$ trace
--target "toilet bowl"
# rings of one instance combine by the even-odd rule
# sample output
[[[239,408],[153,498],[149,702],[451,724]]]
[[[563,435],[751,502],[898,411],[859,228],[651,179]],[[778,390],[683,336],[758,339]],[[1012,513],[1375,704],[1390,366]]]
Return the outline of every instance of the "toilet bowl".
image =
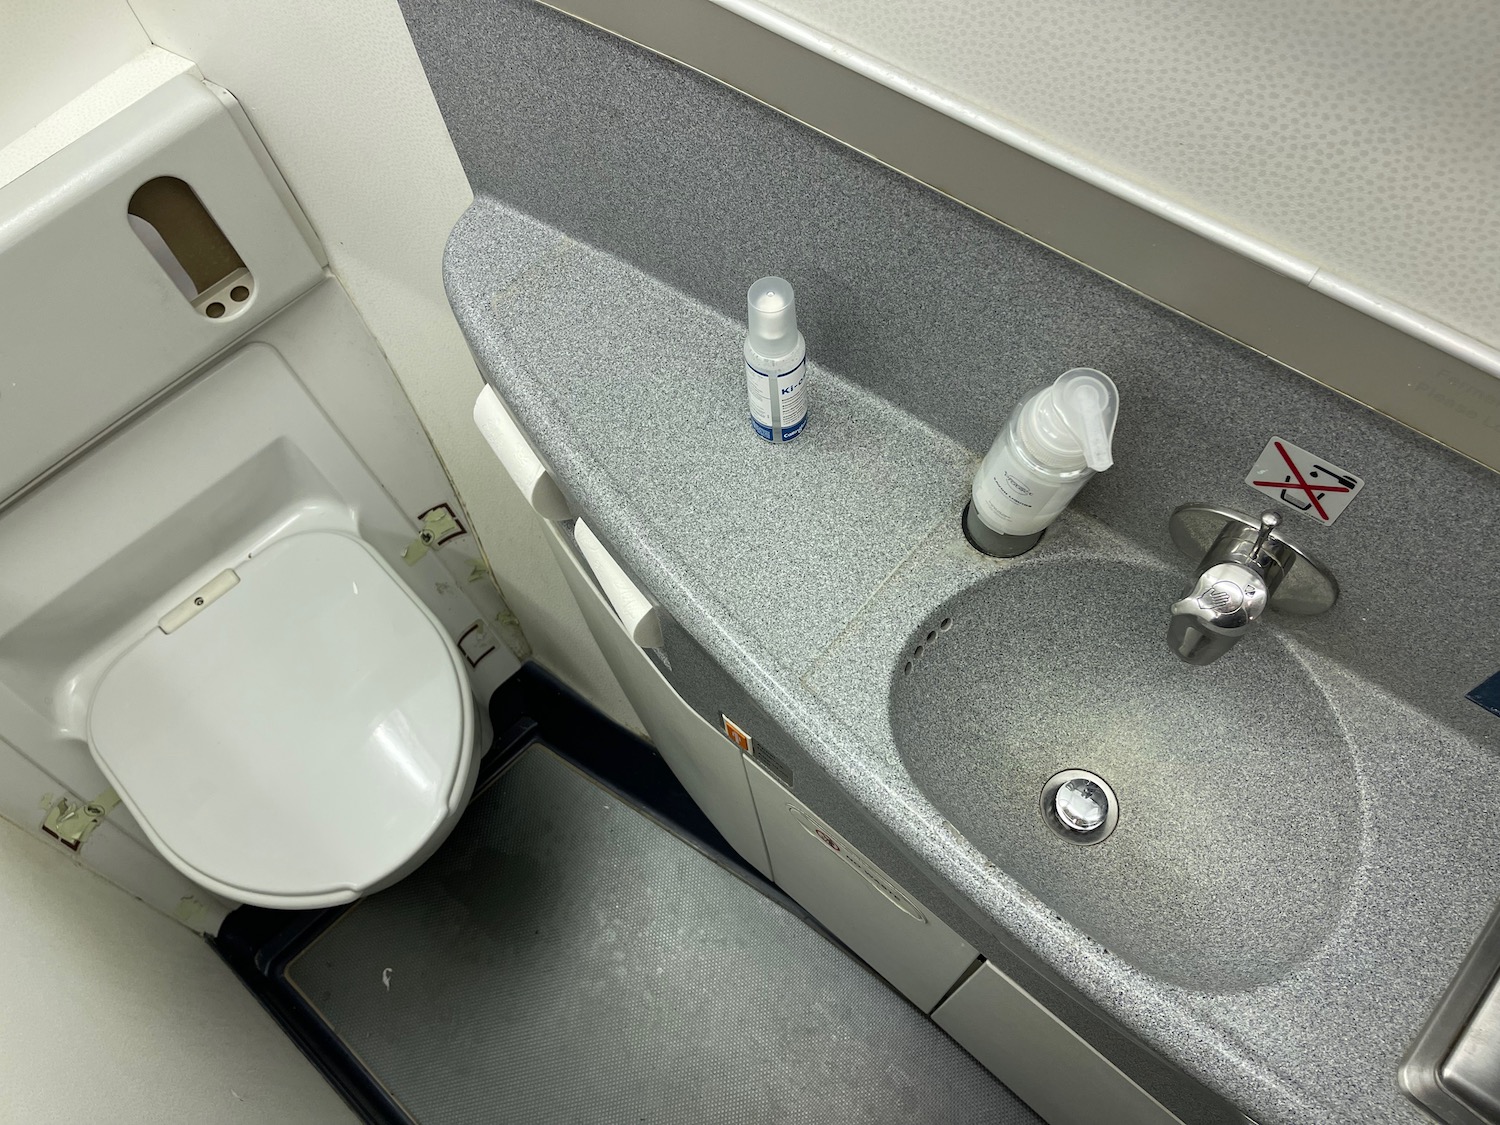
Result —
[[[87,707],[87,740],[92,756],[155,847],[187,878],[233,901],[272,908],[319,908],[344,903],[396,881],[430,855],[451,830],[471,794],[479,760],[476,713],[465,661],[443,626],[368,543],[342,531],[313,529],[276,538],[209,582],[123,651],[100,677]]]

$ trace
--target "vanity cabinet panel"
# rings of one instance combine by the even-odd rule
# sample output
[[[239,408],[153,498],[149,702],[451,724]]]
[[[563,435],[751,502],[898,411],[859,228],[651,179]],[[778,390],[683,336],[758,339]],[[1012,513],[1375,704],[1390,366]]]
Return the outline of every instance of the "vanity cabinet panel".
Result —
[[[744,762],[778,885],[904,995],[925,1012],[931,1011],[977,957],[977,950],[926,909],[752,760]]]
[[[684,788],[739,855],[768,878],[774,877],[738,748],[693,711],[660,673],[645,652],[629,638],[562,526],[546,524],[546,535],[574,597],[605,658],[657,748]]]
[[[1105,1120],[1113,1125],[1182,1125],[1178,1119],[990,962],[986,961],[932,1013],[933,1020],[1051,1125],[1094,1125]]]

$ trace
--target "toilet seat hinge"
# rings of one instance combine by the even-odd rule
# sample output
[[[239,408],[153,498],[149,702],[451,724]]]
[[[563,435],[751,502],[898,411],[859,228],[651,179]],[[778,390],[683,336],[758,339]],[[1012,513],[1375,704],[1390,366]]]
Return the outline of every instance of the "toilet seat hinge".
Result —
[[[84,803],[74,803],[66,797],[61,797],[47,805],[50,795],[42,800],[47,810],[41,830],[76,852],[121,800],[111,787],[91,801]]]

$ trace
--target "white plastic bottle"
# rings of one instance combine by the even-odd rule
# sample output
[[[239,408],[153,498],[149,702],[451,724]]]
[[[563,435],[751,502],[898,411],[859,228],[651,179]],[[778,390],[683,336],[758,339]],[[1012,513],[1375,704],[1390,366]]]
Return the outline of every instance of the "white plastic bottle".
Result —
[[[807,417],[806,346],[797,326],[793,286],[782,278],[771,276],[759,279],[748,289],[748,331],[744,346],[745,371],[751,422],[757,435],[768,441],[779,443],[792,440],[804,429]]]
[[[1050,386],[1034,392],[1019,403],[987,453],[973,481],[971,503],[965,517],[965,528],[975,545],[993,555],[1012,556],[1028,550],[1089,479],[1112,465],[1111,445],[1118,411],[1118,391],[1111,379],[1095,369],[1077,368],[1065,372]]]

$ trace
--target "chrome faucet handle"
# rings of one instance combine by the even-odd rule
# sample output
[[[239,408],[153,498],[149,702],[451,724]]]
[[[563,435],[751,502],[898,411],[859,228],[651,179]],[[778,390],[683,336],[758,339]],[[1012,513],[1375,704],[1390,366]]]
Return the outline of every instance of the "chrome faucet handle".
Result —
[[[1338,585],[1325,569],[1280,534],[1281,515],[1269,511],[1254,520],[1232,511],[1187,504],[1173,512],[1170,525],[1172,537],[1182,551],[1198,560],[1198,572],[1188,593],[1173,605],[1168,644],[1182,660],[1195,664],[1208,664],[1227,652],[1267,608],[1306,616],[1324,612],[1338,600]]]
[[[1200,572],[1191,590],[1171,607],[1172,618],[1167,643],[1181,659],[1194,664],[1210,663],[1226,652],[1261,615],[1269,600],[1269,583],[1261,571],[1237,562],[1220,562]]]
[[[1280,515],[1271,511],[1261,513],[1257,535],[1251,548],[1252,557],[1257,555],[1270,537],[1277,529],[1282,521]]]

